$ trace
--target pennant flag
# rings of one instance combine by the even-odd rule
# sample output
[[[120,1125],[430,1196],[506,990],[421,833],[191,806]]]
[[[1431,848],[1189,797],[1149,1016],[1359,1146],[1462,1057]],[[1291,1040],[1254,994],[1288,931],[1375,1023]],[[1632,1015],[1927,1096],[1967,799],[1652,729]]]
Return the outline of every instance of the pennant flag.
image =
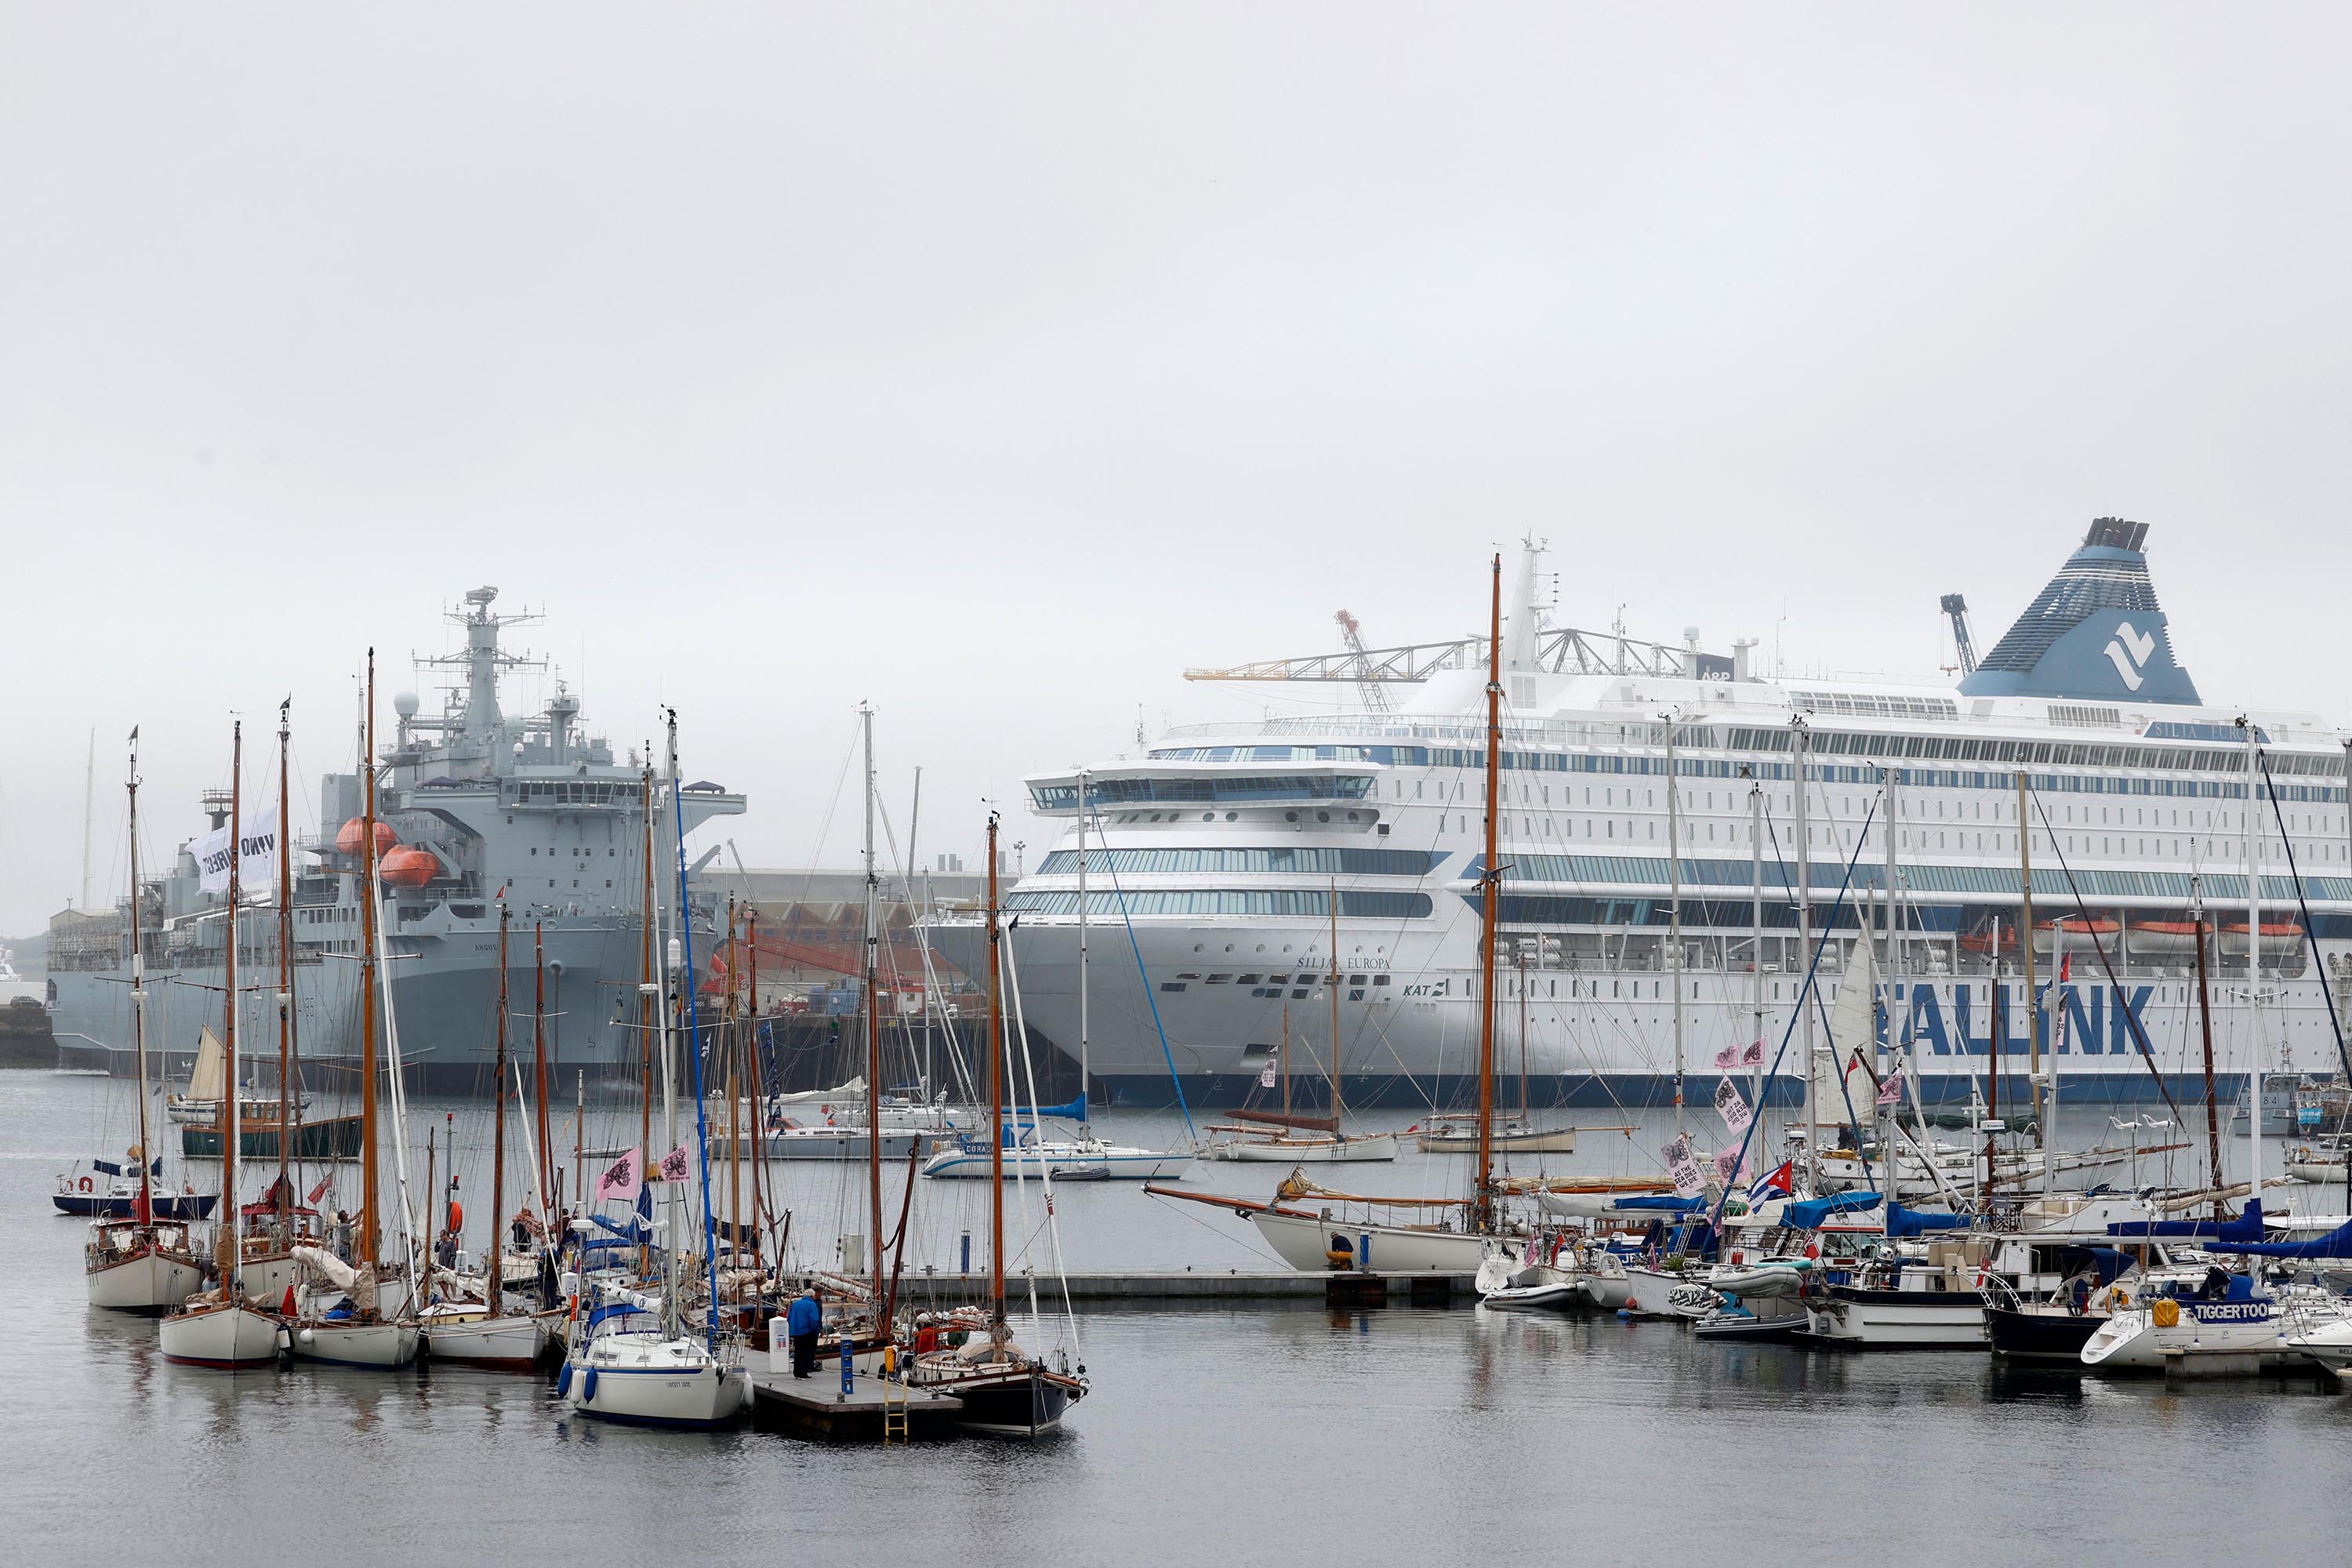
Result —
[[[1749,1186],[1747,1195],[1750,1205],[1759,1204],[1773,1196],[1789,1196],[1792,1191],[1792,1162],[1784,1161],[1778,1168],[1760,1178]]]
[[[320,1180],[306,1196],[304,1207],[315,1207],[331,1185],[331,1176]]]
[[[1904,1079],[1900,1069],[1890,1072],[1881,1084],[1876,1100],[1877,1106],[1882,1107],[1899,1105],[1903,1098]]]
[[[652,1181],[669,1183],[683,1183],[688,1180],[692,1166],[690,1146],[682,1144],[661,1158],[657,1170],[648,1179]]]
[[[639,1163],[639,1151],[632,1147],[598,1176],[594,1190],[595,1202],[601,1203],[612,1199],[629,1201],[638,1196],[643,1184]]]
[[[1663,1153],[1678,1197],[1693,1197],[1704,1193],[1706,1184],[1701,1169],[1692,1152],[1687,1136],[1682,1136],[1674,1140],[1664,1146]]]
[[[1735,1137],[1744,1134],[1752,1119],[1752,1112],[1736,1082],[1727,1078],[1719,1080],[1715,1098],[1715,1106],[1729,1132]]]

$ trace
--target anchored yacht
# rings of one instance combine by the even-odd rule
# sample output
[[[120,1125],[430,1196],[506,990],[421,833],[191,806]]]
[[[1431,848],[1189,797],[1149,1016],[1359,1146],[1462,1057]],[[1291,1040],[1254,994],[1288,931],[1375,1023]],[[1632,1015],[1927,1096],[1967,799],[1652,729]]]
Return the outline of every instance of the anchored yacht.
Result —
[[[2246,1072],[2332,1071],[2337,1059],[2320,985],[2352,984],[2352,899],[2345,800],[2346,732],[2309,714],[2206,704],[2179,661],[2148,573],[2145,524],[2105,517],[1979,663],[1958,595],[1948,596],[1958,665],[1927,680],[1796,679],[1759,671],[1747,641],[1723,655],[1546,626],[1533,546],[1525,552],[1500,651],[1504,704],[1498,1052],[1543,1103],[1665,1103],[1675,1080],[1675,988],[1681,988],[1685,1102],[1712,1093],[1722,1068],[1745,1085],[1778,1050],[1820,933],[1825,1008],[1865,929],[1893,927],[1880,991],[1927,1100],[1966,1100],[2000,1052],[2001,1100],[2028,1092],[2022,941],[2033,942],[2039,985],[2055,984],[2042,1040],[2069,1102],[2204,1093],[2195,1016],[2195,905],[2206,920],[2221,1093],[2239,1093]],[[1066,836],[1005,899],[1032,1028],[1074,1048],[1081,896],[1092,922],[1090,1056],[1098,1090],[1125,1102],[1165,1102],[1171,1066],[1192,1103],[1241,1099],[1272,1061],[1285,1006],[1339,1007],[1339,1061],[1349,1104],[1447,1102],[1469,1090],[1477,1054],[1486,639],[1365,651],[1348,653],[1190,673],[1200,679],[1312,681],[1364,694],[1360,711],[1179,727],[1136,756],[1027,779],[1033,807]],[[932,936],[967,971],[982,962],[980,915],[966,910],[940,919]],[[2021,826],[2030,832],[2035,932],[2021,938]],[[2250,852],[2262,875],[2263,928],[2249,941],[2245,876]],[[1806,1066],[1793,1052],[1766,1089],[1786,1102],[1800,1093]],[[2251,983],[2264,994],[2258,1011],[2226,1005]],[[1083,877],[1076,847],[1081,803],[1090,814]],[[1134,942],[1100,940],[1104,923],[1131,926]]]

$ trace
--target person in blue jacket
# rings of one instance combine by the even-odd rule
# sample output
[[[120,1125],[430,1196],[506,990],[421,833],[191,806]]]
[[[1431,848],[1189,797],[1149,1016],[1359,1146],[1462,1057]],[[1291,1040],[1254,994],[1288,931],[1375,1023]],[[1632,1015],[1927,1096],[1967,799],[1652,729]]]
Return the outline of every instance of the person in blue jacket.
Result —
[[[822,1305],[814,1288],[810,1286],[793,1300],[787,1313],[786,1326],[791,1350],[792,1373],[796,1378],[805,1379],[811,1375],[814,1365],[818,1336],[822,1324]]]

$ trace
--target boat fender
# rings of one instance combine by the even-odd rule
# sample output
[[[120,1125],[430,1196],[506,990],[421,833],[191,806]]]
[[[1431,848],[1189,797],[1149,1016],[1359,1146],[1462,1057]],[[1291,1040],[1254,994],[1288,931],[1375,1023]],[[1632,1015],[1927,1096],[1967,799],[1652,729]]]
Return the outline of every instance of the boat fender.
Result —
[[[86,1194],[92,1191],[92,1181],[90,1177],[84,1175],[79,1179],[78,1191]]]
[[[2151,1312],[2151,1321],[2156,1327],[2166,1329],[2176,1327],[2179,1323],[2180,1310],[2178,1301],[2167,1298],[2156,1301]]]
[[[582,1399],[583,1404],[592,1403],[595,1394],[598,1380],[597,1370],[593,1367],[586,1369],[583,1382]]]
[[[568,1395],[572,1375],[572,1366],[567,1362],[560,1371],[556,1386],[559,1396]]]
[[[300,1330],[298,1336],[299,1342],[306,1345],[312,1344],[315,1341],[315,1330],[307,1326]]]

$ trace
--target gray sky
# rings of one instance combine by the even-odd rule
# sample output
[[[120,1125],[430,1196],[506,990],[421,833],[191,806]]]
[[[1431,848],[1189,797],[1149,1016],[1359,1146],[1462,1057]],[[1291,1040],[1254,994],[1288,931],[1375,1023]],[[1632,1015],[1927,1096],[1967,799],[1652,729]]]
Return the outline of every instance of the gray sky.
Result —
[[[1431,5],[121,7],[4,2],[0,11],[0,646],[8,675],[0,772],[0,932],[34,931],[78,883],[85,742],[100,735],[99,891],[120,889],[121,736],[142,725],[152,847],[196,830],[195,791],[226,777],[231,711],[264,729],[291,690],[306,776],[349,763],[352,676],[373,640],[397,689],[406,653],[444,647],[438,608],[483,581],[551,612],[527,639],[577,681],[593,726],[625,742],[678,704],[689,771],[752,795],[736,838],[753,864],[844,863],[854,847],[850,797],[819,844],[861,697],[873,699],[900,825],[910,766],[926,766],[925,847],[972,853],[986,794],[1014,799],[1020,774],[1120,750],[1135,724],[1255,710],[1273,690],[1184,685],[1185,664],[1327,649],[1343,604],[1377,644],[1465,633],[1482,621],[1484,552],[1525,531],[1558,545],[1562,619],[1603,626],[1620,601],[1637,635],[1779,636],[1790,667],[1930,671],[1942,658],[1937,594],[1966,590],[1989,643],[2100,512],[2144,520],[2179,655],[2208,696],[2351,712],[2338,632],[2347,562],[2348,17],[2329,6]]]

